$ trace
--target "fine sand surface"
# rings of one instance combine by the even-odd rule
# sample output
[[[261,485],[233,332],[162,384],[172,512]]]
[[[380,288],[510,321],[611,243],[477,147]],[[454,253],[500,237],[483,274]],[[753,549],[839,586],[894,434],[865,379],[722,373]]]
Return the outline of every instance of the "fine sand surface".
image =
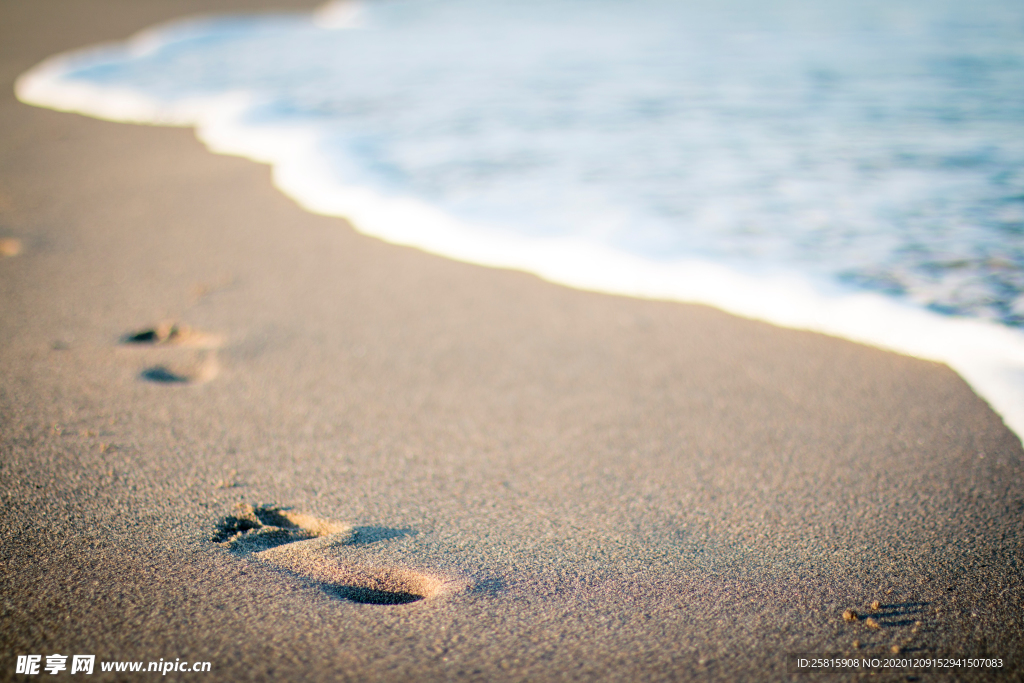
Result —
[[[0,543],[0,680],[14,679],[17,654],[95,654],[98,660],[209,660],[211,674],[169,674],[164,680],[538,681],[559,680],[844,680],[844,675],[791,674],[787,652],[829,653],[999,657],[1003,670],[918,673],[922,680],[1018,679],[1024,671],[1024,460],[1020,442],[949,368],[838,340],[735,318],[709,308],[605,296],[557,287],[527,275],[460,264],[361,236],[343,221],[305,214],[271,186],[267,167],[206,152],[189,130],[122,125],[24,106],[12,96],[15,77],[52,53],[126,36],[153,23],[205,9],[224,11],[284,4],[279,0],[0,0]],[[156,674],[99,674],[89,680],[153,680]],[[873,678],[907,681],[904,671]]]

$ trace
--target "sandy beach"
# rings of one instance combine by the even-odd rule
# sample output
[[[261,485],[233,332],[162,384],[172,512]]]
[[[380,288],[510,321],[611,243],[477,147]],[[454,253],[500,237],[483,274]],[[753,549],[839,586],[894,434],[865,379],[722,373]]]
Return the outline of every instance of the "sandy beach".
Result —
[[[169,672],[165,680],[498,681],[842,680],[870,675],[797,672],[794,653],[872,657],[997,659],[1002,667],[881,671],[877,680],[1018,680],[1024,672],[1024,455],[1019,438],[950,368],[837,339],[737,318],[710,308],[595,294],[552,285],[530,275],[463,264],[362,236],[342,220],[310,215],[273,188],[267,166],[207,152],[190,130],[123,125],[26,106],[13,97],[15,78],[51,54],[129,35],[156,23],[201,11],[308,10],[316,2],[272,0],[4,0],[0,5],[0,481],[4,511],[0,521],[0,680],[37,680],[15,672],[19,655],[96,655],[95,680],[148,680],[157,673],[100,672],[102,661],[209,661],[210,672]]]

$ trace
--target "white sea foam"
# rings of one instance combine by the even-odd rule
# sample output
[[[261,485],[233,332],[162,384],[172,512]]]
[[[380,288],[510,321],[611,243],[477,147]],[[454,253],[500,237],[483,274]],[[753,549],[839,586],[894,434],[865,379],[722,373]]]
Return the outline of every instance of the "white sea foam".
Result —
[[[25,103],[122,122],[195,127],[198,138],[213,152],[241,156],[272,165],[275,185],[310,212],[347,218],[360,232],[394,243],[481,265],[522,270],[563,285],[600,292],[708,304],[734,314],[783,326],[828,334],[950,365],[978,392],[1019,436],[1024,434],[1024,333],[989,321],[941,315],[880,294],[849,291],[827,280],[780,269],[763,269],[757,275],[711,260],[695,258],[656,259],[634,254],[579,234],[542,235],[494,230],[457,217],[433,203],[373,185],[338,179],[337,160],[324,155],[322,133],[316,126],[282,121],[254,122],[247,116],[254,106],[253,94],[240,90],[166,101],[131,88],[69,77],[84,65],[99,64],[148,53],[188,32],[190,24],[178,24],[142,33],[126,42],[52,57],[18,78],[15,95]],[[314,14],[316,24],[336,30],[356,25],[358,6],[336,1]]]
[[[332,0],[319,7],[313,14],[314,21],[319,27],[331,30],[356,28],[360,27],[361,5],[357,0]]]

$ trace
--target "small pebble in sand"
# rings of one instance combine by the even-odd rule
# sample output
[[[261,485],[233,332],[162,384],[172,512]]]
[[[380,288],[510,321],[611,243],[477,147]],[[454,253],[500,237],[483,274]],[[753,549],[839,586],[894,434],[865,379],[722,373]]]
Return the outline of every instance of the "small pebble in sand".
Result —
[[[900,646],[898,645],[892,645],[890,649],[891,653],[895,655],[899,655],[902,650]]]
[[[880,608],[880,603],[877,599],[870,604],[870,609],[873,611],[878,611]]]
[[[858,640],[854,640],[851,646],[855,649],[860,649],[861,645],[860,641]]]
[[[21,253],[22,249],[22,245],[21,241],[15,238],[0,238],[0,257],[12,257]]]
[[[858,620],[858,613],[851,609],[848,609],[843,612],[842,617],[844,621],[849,622],[854,622]]]
[[[865,621],[865,625],[871,629],[880,630],[882,626],[874,619],[869,617]]]

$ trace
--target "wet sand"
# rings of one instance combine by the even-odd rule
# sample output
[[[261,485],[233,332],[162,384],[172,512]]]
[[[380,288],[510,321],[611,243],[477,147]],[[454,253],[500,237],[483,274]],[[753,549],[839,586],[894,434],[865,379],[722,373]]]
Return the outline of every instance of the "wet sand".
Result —
[[[20,105],[11,92],[15,77],[50,54],[114,38],[199,9],[228,10],[288,4],[247,0],[130,2],[126,0],[5,0],[0,6],[0,239],[6,240],[0,263],[0,570],[0,679],[13,678],[17,654],[96,654],[97,660],[210,661],[212,673],[169,674],[167,680],[724,680],[791,680],[790,653],[1002,658],[1002,670],[917,673],[925,680],[1014,679],[1024,673],[1024,457],[1019,440],[949,368],[836,339],[736,318],[709,308],[593,294],[555,286],[528,275],[461,264],[361,236],[343,221],[306,214],[272,187],[266,166],[210,154],[185,130],[115,124]],[[139,680],[151,674],[105,674],[109,680]],[[903,671],[874,678],[907,680]]]

